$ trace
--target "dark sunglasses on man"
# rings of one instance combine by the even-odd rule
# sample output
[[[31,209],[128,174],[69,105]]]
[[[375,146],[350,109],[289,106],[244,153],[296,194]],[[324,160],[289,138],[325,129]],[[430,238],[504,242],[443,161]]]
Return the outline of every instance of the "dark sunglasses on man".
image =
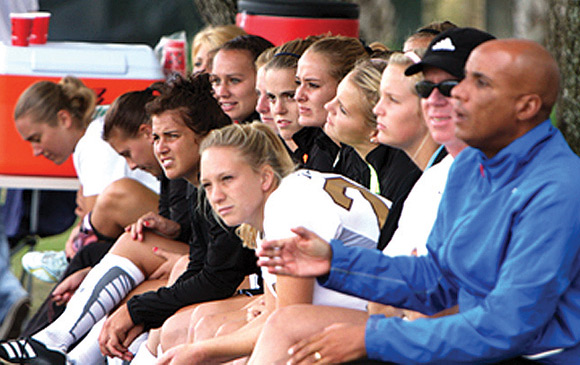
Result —
[[[415,84],[415,88],[418,94],[422,98],[428,98],[431,93],[432,93],[433,89],[437,88],[442,95],[446,97],[451,97],[451,90],[461,81],[457,80],[446,80],[439,83],[434,83],[426,80],[422,80]]]

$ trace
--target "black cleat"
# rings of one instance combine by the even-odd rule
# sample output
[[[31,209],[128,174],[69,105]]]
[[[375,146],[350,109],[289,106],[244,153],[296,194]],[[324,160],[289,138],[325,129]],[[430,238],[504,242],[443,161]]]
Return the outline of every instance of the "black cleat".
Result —
[[[0,358],[8,363],[19,364],[50,365],[66,365],[66,357],[63,353],[49,349],[43,344],[31,338],[27,337],[16,340],[4,341],[0,342]]]

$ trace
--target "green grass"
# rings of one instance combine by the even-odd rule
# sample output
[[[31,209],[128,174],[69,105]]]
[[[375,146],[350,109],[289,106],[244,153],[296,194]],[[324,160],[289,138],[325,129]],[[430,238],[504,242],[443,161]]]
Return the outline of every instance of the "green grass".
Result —
[[[55,285],[54,283],[47,283],[32,277],[32,288],[31,292],[32,300],[32,305],[30,313],[31,315],[36,312],[49,293]],[[61,234],[39,239],[39,241],[35,248],[36,251],[57,250],[55,251],[63,250],[67,239],[70,234],[70,229]],[[21,278],[22,270],[21,259],[24,254],[29,251],[27,247],[14,254],[11,260],[11,267],[13,272],[17,278]]]

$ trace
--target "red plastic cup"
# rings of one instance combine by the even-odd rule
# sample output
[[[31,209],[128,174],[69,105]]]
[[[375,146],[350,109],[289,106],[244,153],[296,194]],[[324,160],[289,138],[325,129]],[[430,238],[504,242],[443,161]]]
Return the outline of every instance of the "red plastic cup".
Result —
[[[17,46],[28,46],[29,42],[29,37],[31,30],[33,21],[33,17],[28,13],[10,13],[11,25],[12,29],[12,33],[11,37],[12,45]]]
[[[165,75],[169,76],[174,73],[178,73],[185,76],[186,71],[185,48],[185,42],[182,40],[168,40],[163,49],[162,58],[162,64]]]
[[[46,44],[47,40],[51,13],[47,12],[34,12],[29,14],[33,15],[33,19],[31,31],[29,41],[30,44]]]

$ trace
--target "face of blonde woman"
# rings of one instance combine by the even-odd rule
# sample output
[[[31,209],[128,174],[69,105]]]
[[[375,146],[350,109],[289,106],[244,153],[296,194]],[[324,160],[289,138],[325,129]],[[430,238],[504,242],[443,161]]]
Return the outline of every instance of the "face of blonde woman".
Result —
[[[199,136],[185,125],[185,124],[177,111],[169,110],[157,115],[152,116],[152,126],[153,144],[155,155],[162,167],[166,176],[170,179],[184,178],[194,185],[198,180],[200,155],[199,154]]]
[[[426,126],[422,118],[418,96],[412,92],[413,88],[413,78],[404,76],[405,66],[389,64],[383,73],[380,86],[381,96],[373,111],[377,117],[377,138],[380,143],[385,144],[402,149],[409,153],[424,136],[426,132]]]
[[[368,143],[370,139],[375,133],[376,129],[370,126],[366,120],[365,107],[369,104],[364,99],[359,87],[354,84],[351,80],[351,75],[347,75],[340,83],[338,87],[336,97],[324,106],[328,112],[327,122],[324,127],[325,133],[334,139],[354,147],[364,143]]]
[[[327,115],[324,105],[332,99],[336,94],[336,89],[338,85],[338,81],[330,75],[331,66],[325,56],[319,53],[306,51],[299,60],[296,75],[296,81],[298,86],[295,97],[299,106],[299,123],[303,126],[321,127],[325,124]]]
[[[278,133],[271,111],[266,88],[266,71],[264,67],[260,67],[257,72],[256,85],[256,90],[258,97],[256,108],[256,112],[260,115],[260,120],[269,127],[276,133]]]
[[[31,144],[34,156],[42,156],[59,165],[65,162],[73,152],[76,145],[83,132],[75,128],[69,113],[64,110],[58,111],[56,125],[52,126],[45,122],[37,121],[35,117],[29,112],[15,121],[16,128],[23,139]]]
[[[213,61],[211,79],[216,98],[223,111],[233,120],[242,121],[253,113],[255,109],[258,96],[256,92],[256,72],[253,61],[249,52],[244,50],[220,50],[216,55]]]
[[[235,226],[243,223],[247,223],[258,229],[262,229],[263,209],[267,197],[265,191],[269,186],[265,185],[263,176],[259,171],[255,171],[247,162],[240,152],[235,147],[211,147],[203,151],[201,159],[201,167],[200,182],[213,209],[223,220],[229,226]]]
[[[295,80],[295,69],[269,69],[266,74],[266,82],[267,94],[269,101],[271,112],[274,118],[275,124],[280,135],[285,141],[291,141],[293,134],[300,130],[302,126],[298,124],[299,113],[298,112],[298,106],[295,99],[295,91],[297,86]]]
[[[210,52],[211,50],[209,45],[205,43],[202,43],[195,54],[192,57],[192,65],[193,63],[192,71],[193,73],[202,72],[211,72],[211,61]]]

